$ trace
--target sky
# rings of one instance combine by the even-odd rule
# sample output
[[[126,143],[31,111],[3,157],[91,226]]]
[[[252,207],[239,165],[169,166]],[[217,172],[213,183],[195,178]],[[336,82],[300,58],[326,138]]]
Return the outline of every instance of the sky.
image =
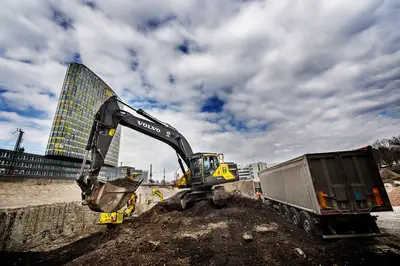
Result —
[[[180,0],[148,1],[108,0],[89,1],[77,0],[42,1],[20,0],[3,0],[0,12],[0,147],[11,149],[16,141],[9,136],[19,127],[25,132],[23,145],[27,152],[44,154],[68,62],[82,62],[99,76],[127,103],[136,108],[142,108],[153,116],[174,126],[187,138],[194,151],[224,153],[225,160],[243,164],[260,161],[278,163],[306,153],[354,149],[370,144],[375,140],[400,135],[400,15],[400,2],[367,0],[353,2],[321,0],[298,1]],[[165,144],[129,129],[123,127],[119,162],[147,170],[152,163],[155,179],[161,180],[165,168],[167,180],[171,180],[175,170],[179,167],[175,151]]]

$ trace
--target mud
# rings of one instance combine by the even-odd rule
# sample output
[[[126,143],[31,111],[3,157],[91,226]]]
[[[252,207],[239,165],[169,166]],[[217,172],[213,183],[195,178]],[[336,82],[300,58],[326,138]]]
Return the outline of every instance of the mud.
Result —
[[[99,232],[64,247],[43,253],[2,253],[0,259],[7,265],[161,265],[348,265],[396,265],[400,259],[399,239],[394,236],[372,240],[353,240],[323,241],[309,236],[300,229],[295,228],[276,213],[268,209],[260,202],[247,198],[232,195],[225,208],[216,209],[206,202],[198,202],[193,208],[183,211],[179,211],[171,198],[130,221],[110,229]],[[300,248],[307,257],[303,258],[295,253],[295,248]]]

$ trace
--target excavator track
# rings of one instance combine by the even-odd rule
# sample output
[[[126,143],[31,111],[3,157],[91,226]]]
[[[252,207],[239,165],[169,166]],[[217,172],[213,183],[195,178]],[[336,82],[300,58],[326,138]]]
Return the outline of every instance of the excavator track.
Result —
[[[212,203],[215,208],[221,208],[226,207],[226,206],[228,202],[228,195],[226,191],[224,186],[216,186],[218,187],[214,187],[212,191]]]

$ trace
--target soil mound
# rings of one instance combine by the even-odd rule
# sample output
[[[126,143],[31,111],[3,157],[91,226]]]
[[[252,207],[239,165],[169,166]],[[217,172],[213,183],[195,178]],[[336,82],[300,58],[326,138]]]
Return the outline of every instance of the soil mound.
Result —
[[[157,205],[142,215],[111,229],[107,229],[64,247],[44,253],[29,253],[3,254],[0,261],[8,261],[8,265],[175,265],[335,265],[374,265],[396,265],[400,260],[398,240],[389,238],[365,241],[357,240],[323,241],[309,236],[300,229],[295,228],[281,217],[256,200],[233,195],[228,200],[225,208],[215,209],[206,201],[199,202],[190,209],[181,212],[173,198]],[[295,253],[297,247],[305,254],[305,258]]]

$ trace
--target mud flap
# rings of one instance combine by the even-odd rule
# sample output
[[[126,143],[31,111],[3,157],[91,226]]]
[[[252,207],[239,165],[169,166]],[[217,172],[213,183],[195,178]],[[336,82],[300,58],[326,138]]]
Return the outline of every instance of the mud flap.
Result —
[[[87,201],[89,207],[92,211],[109,213],[116,212],[128,203],[130,197],[137,189],[143,181],[142,179],[136,181],[126,178],[124,179],[119,179],[107,182],[99,180],[98,186],[96,190],[92,195]]]

